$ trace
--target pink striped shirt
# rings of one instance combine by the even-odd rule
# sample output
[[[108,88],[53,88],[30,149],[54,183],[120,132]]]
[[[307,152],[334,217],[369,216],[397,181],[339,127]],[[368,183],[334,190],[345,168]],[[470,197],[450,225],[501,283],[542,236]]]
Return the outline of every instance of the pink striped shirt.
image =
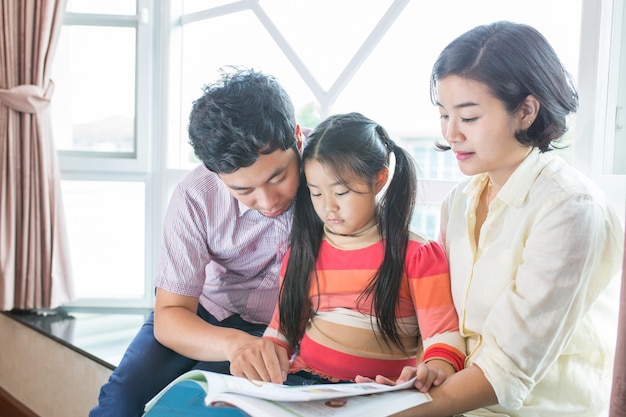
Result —
[[[313,278],[309,293],[311,309],[316,311],[306,326],[299,350],[293,360],[290,372],[305,370],[332,380],[354,380],[356,375],[374,377],[379,374],[396,379],[405,365],[415,366],[417,360],[441,359],[450,363],[457,371],[463,368],[465,356],[465,342],[458,330],[458,318],[452,301],[447,261],[442,247],[437,243],[411,239],[408,244],[406,259],[396,318],[402,343],[408,355],[393,345],[387,346],[381,341],[382,336],[376,322],[376,318],[370,315],[372,307],[372,297],[361,297],[363,290],[380,266],[384,253],[382,240],[362,249],[349,250],[337,248],[326,240],[321,243],[316,265],[317,280]],[[287,349],[290,354],[295,350],[279,330],[279,312],[277,308],[264,336]],[[287,257],[281,270],[284,275]]]
[[[233,197],[219,177],[201,165],[189,173],[174,190],[164,221],[164,232],[155,286],[177,294],[198,297],[202,306],[220,320],[239,313],[243,319],[255,323],[269,323],[277,301],[280,265],[288,246],[294,206],[277,218],[269,218],[241,203]]]

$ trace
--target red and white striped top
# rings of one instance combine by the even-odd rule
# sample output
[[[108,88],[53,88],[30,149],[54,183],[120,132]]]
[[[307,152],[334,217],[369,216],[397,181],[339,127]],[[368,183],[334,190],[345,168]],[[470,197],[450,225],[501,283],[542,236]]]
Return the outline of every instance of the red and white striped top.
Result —
[[[458,370],[463,367],[465,355],[465,342],[458,330],[458,318],[452,301],[448,265],[444,251],[438,243],[410,240],[408,247],[399,305],[397,309],[397,322],[401,330],[401,339],[409,356],[393,345],[386,346],[379,332],[375,317],[370,315],[371,298],[361,298],[357,307],[357,300],[380,264],[383,256],[383,245],[380,241],[362,249],[351,250],[339,249],[325,240],[321,244],[317,261],[318,287],[312,276],[312,287],[309,293],[310,304],[315,313],[307,325],[299,350],[294,358],[290,372],[305,370],[332,380],[353,380],[357,374],[373,378],[378,374],[393,378],[398,376],[405,365],[415,366],[421,351],[419,333],[423,344],[423,360],[438,358],[448,361]],[[278,309],[263,336],[285,347],[291,355],[293,349],[278,330]],[[285,260],[281,276],[286,266]]]

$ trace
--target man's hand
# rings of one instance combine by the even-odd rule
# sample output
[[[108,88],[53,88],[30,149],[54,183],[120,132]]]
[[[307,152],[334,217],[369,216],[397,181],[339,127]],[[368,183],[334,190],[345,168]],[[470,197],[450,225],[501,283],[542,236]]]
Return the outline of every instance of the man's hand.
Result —
[[[229,353],[230,367],[230,371],[232,375],[244,377],[250,380],[258,380],[280,384],[286,380],[289,363],[287,352],[284,348],[267,339],[257,337],[248,340],[236,347]]]

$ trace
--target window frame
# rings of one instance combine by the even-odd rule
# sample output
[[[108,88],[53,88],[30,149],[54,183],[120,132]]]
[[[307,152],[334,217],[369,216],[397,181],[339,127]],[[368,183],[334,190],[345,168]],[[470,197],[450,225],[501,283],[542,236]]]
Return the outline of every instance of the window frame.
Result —
[[[120,15],[81,13],[66,12],[64,19],[64,26],[119,27],[136,28],[135,61],[135,124],[134,128],[135,148],[134,152],[96,152],[59,150],[58,155],[62,173],[74,171],[79,172],[113,172],[142,173],[149,172],[150,150],[150,130],[152,89],[151,81],[152,69],[152,63],[151,36],[154,30],[148,7],[145,6],[146,0],[139,0],[137,6],[138,12],[134,15]]]
[[[170,103],[180,97],[179,85],[168,81],[182,76],[180,69],[182,6],[180,1],[137,0],[137,15],[126,16],[67,14],[65,23],[73,24],[137,26],[136,85],[136,156],[131,158],[99,153],[59,152],[62,179],[121,180],[145,181],[145,257],[144,298],[140,300],[132,299],[78,299],[67,307],[152,307],[154,300],[154,288],[152,284],[156,271],[162,235],[162,222],[172,190],[189,170],[168,167],[168,154],[179,152],[176,158],[180,161],[180,149],[171,149],[171,139],[180,137],[180,128],[185,122],[187,116],[171,112]],[[615,0],[582,0],[582,14],[579,63],[577,83],[581,98],[581,105],[577,116],[572,158],[572,165],[584,172],[600,185],[618,209],[624,213],[626,176],[607,173],[604,167],[611,150],[609,140],[609,125],[616,122],[611,109],[616,83],[615,74],[620,65],[615,60],[615,48],[625,48],[616,34],[626,30],[626,23],[616,15],[621,3]],[[440,202],[457,181],[435,180],[423,181],[420,197],[422,203]]]
[[[600,186],[624,223],[626,208],[626,175],[615,175],[609,167],[613,166],[613,154],[615,143],[615,135],[617,95],[620,74],[626,84],[626,68],[620,67],[620,51],[626,54],[626,43],[622,35],[626,28],[626,18],[623,11],[623,2],[612,0],[583,0],[579,62],[579,71],[577,83],[580,99],[572,156],[572,165],[587,175]]]
[[[136,14],[132,15],[123,15],[80,13],[66,12],[63,25],[105,27],[130,27],[136,29],[135,60],[135,151],[126,153],[73,151],[61,150],[57,151],[62,180],[113,181],[126,181],[143,182],[145,187],[144,228],[144,259],[143,296],[138,298],[109,297],[105,298],[79,298],[62,306],[67,309],[84,308],[148,308],[154,305],[154,291],[152,283],[158,251],[156,242],[160,242],[157,225],[162,217],[161,203],[158,198],[160,191],[157,181],[159,177],[155,156],[159,156],[161,139],[157,136],[158,128],[154,121],[158,119],[157,107],[153,103],[159,100],[158,63],[162,60],[157,53],[159,49],[154,36],[159,25],[154,23],[158,17],[158,5],[151,0],[137,0]],[[74,276],[74,280],[82,278]]]

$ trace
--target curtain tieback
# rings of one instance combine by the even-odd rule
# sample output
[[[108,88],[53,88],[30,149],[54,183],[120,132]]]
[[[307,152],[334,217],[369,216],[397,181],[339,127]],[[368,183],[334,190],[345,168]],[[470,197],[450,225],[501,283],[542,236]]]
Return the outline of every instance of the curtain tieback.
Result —
[[[27,113],[39,113],[46,109],[50,103],[54,87],[54,82],[50,79],[45,90],[39,86],[30,84],[19,85],[10,89],[0,89],[0,102],[6,105],[10,108],[17,111]]]

